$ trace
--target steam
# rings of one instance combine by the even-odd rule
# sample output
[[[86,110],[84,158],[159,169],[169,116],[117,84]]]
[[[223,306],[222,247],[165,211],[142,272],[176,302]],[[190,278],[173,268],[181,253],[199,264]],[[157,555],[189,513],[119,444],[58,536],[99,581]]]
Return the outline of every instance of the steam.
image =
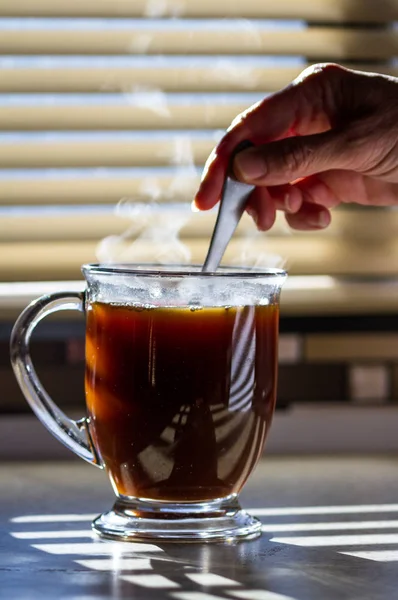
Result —
[[[169,107],[168,108],[167,96],[163,91],[155,87],[152,87],[148,85],[135,85],[132,90],[125,90],[124,94],[129,103],[133,106],[135,106],[148,109],[163,117],[169,118],[171,117]]]
[[[201,218],[200,232],[205,231],[205,243],[210,242],[211,228],[215,219],[210,219],[205,213],[196,214],[190,211],[187,205],[178,205],[160,204],[154,201],[147,203],[139,203],[127,198],[120,201],[115,210],[116,215],[132,223],[122,234],[108,236],[100,242],[97,248],[97,259],[102,263],[152,263],[162,265],[178,264],[183,265],[192,264],[192,253],[190,247],[180,239],[181,231],[189,224],[192,230]],[[248,217],[244,217],[245,227],[232,241],[234,252],[228,251],[228,259],[223,262],[231,267],[239,266],[248,270],[262,268],[284,268],[286,260],[280,255],[269,250],[269,237],[262,232],[258,232]],[[286,225],[281,222],[277,229],[279,235],[290,233]],[[159,189],[152,190],[154,197],[159,193]],[[203,221],[207,222],[203,228]]]
[[[134,53],[140,54],[144,54],[148,52],[153,41],[152,36],[148,33],[142,33],[135,36],[132,42],[128,45],[127,50]]]
[[[97,248],[97,259],[103,263],[126,262],[152,262],[162,264],[188,264],[191,259],[191,253],[188,247],[179,238],[179,232],[189,219],[189,213],[176,210],[163,210],[155,203],[148,204],[136,203],[128,199],[123,199],[118,203],[115,215],[130,219],[132,224],[126,231],[119,235],[108,236],[100,242]]]
[[[245,88],[248,90],[256,89],[259,82],[259,77],[258,68],[257,70],[249,66],[246,62],[242,64],[235,64],[230,60],[226,58],[219,58],[214,60],[214,65],[209,74],[209,79],[211,78],[218,82],[218,84],[225,84],[229,87],[234,85],[238,88]]]
[[[182,15],[184,11],[184,2],[177,0],[147,0],[146,5],[145,12],[145,16],[153,18],[164,17],[177,17]]]
[[[232,266],[238,266],[247,268],[248,270],[262,268],[284,268],[286,265],[286,260],[280,255],[267,250],[267,235],[254,229],[247,232],[239,244],[239,250],[232,258],[230,262]]]
[[[165,191],[155,179],[149,177],[143,180],[140,191],[142,195],[152,199],[148,204],[139,203],[134,199],[124,198],[118,204],[115,210],[116,215],[131,222],[130,227],[120,235],[111,235],[102,240],[97,247],[97,259],[103,263],[126,262],[151,262],[161,264],[188,264],[191,260],[191,252],[188,246],[182,242],[179,236],[181,230],[192,217],[186,205],[179,206],[172,201],[179,197],[189,198],[192,194],[192,180],[199,184],[199,178],[194,163],[192,145],[188,137],[183,135],[173,137],[173,147],[171,162],[175,166],[174,175]],[[163,198],[166,204],[160,204]]]
[[[161,265],[172,264],[186,265],[197,261],[197,255],[193,262],[191,248],[179,238],[182,230],[188,225],[193,233],[193,244],[197,238],[202,240],[201,248],[209,243],[217,208],[211,213],[195,213],[190,210],[189,204],[193,191],[192,182],[196,186],[199,182],[198,172],[195,166],[192,144],[188,134],[174,136],[172,140],[172,154],[168,152],[169,162],[174,165],[173,176],[166,188],[154,177],[143,178],[139,192],[139,198],[146,197],[150,200],[145,204],[137,198],[122,198],[115,208],[115,215],[130,223],[129,227],[120,234],[108,236],[99,243],[96,250],[97,260],[102,263],[152,263]],[[268,236],[258,231],[246,215],[233,240],[231,249],[227,249],[227,260],[223,262],[232,267],[237,266],[247,268],[280,268],[284,266],[284,260],[280,255],[269,251]],[[282,234],[289,231],[281,220],[275,231]],[[175,198],[184,198],[185,202],[178,204]],[[206,257],[204,249],[202,260]],[[218,131],[214,137],[220,137]]]
[[[215,215],[212,224],[208,215],[194,214],[189,209],[193,195],[199,183],[199,174],[196,167],[192,143],[188,133],[170,134],[171,159],[169,150],[162,156],[156,152],[163,165],[169,163],[171,175],[166,184],[148,169],[148,176],[143,178],[136,197],[121,199],[115,208],[115,215],[131,224],[122,233],[108,236],[98,244],[96,251],[98,262],[105,263],[130,262],[136,263],[189,264],[192,260],[192,249],[181,240],[180,232],[188,223],[194,239],[193,245],[197,250],[196,239],[201,239],[201,249],[209,243]],[[281,256],[267,251],[267,238],[251,224],[233,240],[233,249],[228,252],[227,262],[230,266],[259,267],[281,267],[284,262]],[[245,60],[236,60],[232,57],[215,57],[207,74],[209,81],[214,80],[220,89],[250,90],[258,87],[260,72],[258,66],[253,67]],[[132,106],[149,111],[166,123],[171,120],[172,114],[168,101],[169,96],[163,90],[151,85],[123,85],[121,90],[127,102]],[[185,9],[186,3],[180,0],[147,0],[145,16],[150,18],[179,17]],[[233,20],[236,31],[244,34],[241,40],[243,45],[261,52],[262,36],[258,27],[250,19]],[[153,38],[144,28],[132,41],[130,51],[142,55],[149,53]],[[214,106],[204,97],[205,113],[211,114]],[[216,36],[219,27],[223,27],[221,19],[214,25],[208,25]],[[114,90],[113,80],[103,85],[103,91]],[[214,132],[212,142],[216,144],[221,132]],[[198,235],[194,230],[198,222]],[[149,199],[143,204],[142,197]],[[257,61],[251,61],[255,66]],[[194,257],[196,262],[197,252]]]

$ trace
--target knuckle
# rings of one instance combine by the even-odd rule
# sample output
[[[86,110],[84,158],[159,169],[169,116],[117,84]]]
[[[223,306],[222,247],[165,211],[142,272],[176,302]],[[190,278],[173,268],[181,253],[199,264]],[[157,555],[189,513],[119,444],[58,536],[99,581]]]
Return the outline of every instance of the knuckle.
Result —
[[[296,176],[302,171],[306,169],[311,162],[311,158],[313,153],[309,147],[301,142],[300,138],[287,138],[281,146],[281,153],[280,158],[283,168],[289,173],[293,174]]]
[[[332,208],[340,204],[342,201],[338,196],[336,191],[333,186],[328,185],[321,176],[312,176],[299,185],[302,191],[305,202],[314,205],[314,204],[323,206],[327,208]]]
[[[342,132],[339,141],[339,147],[337,151],[341,150],[344,154],[348,168],[357,169],[363,172],[367,171],[372,165],[374,155],[379,154],[380,147],[378,140],[364,123],[359,121],[353,123]]]
[[[319,77],[328,78],[340,78],[346,73],[346,69],[335,63],[322,63],[317,66],[319,67],[317,73]]]
[[[294,81],[294,83],[302,83],[307,80],[310,80],[317,79],[315,80],[334,79],[340,78],[348,71],[336,63],[328,62],[322,63],[317,63],[308,67],[302,71],[298,77]]]

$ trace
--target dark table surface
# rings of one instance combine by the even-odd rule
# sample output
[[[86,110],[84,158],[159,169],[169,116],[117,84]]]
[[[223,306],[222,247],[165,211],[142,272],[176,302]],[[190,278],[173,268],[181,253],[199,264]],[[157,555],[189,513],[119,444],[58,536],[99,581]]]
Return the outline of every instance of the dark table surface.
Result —
[[[176,544],[145,545],[101,541],[90,533],[90,518],[112,506],[113,496],[105,474],[81,462],[1,463],[0,468],[0,597],[9,600],[61,599],[66,600],[144,599],[195,600],[398,600],[398,457],[392,456],[334,457],[264,458],[241,495],[242,504],[260,517],[264,525],[263,536],[254,541],[237,544],[184,545]]]

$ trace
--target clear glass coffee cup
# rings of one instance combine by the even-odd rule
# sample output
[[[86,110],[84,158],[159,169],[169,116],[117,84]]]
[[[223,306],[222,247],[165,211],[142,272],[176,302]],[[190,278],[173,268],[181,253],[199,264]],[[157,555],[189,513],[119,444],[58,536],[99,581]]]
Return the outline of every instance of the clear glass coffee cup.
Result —
[[[77,455],[106,471],[116,496],[114,507],[94,520],[92,527],[101,537],[129,541],[147,540],[204,542],[253,538],[261,534],[261,523],[239,507],[238,495],[261,456],[274,412],[276,395],[279,300],[286,273],[278,269],[246,271],[238,268],[222,268],[216,273],[203,273],[196,266],[108,265],[93,264],[82,267],[87,286],[83,293],[65,291],[44,296],[30,304],[18,318],[11,335],[11,361],[18,383],[35,414],[50,432]],[[59,310],[82,310],[86,317],[86,363],[85,386],[87,415],[77,422],[68,418],[44,390],[33,366],[29,350],[31,334],[40,320]]]

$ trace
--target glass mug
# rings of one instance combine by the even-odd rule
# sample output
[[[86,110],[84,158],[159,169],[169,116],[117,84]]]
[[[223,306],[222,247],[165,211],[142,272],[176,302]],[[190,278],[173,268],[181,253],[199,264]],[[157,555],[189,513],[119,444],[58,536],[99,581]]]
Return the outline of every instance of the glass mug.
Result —
[[[52,434],[83,459],[106,470],[117,498],[112,510],[101,515],[93,522],[93,529],[103,537],[121,540],[220,541],[255,537],[261,533],[261,523],[239,507],[238,494],[261,456],[274,411],[276,393],[279,296],[286,274],[280,270],[251,271],[223,268],[215,273],[201,273],[199,267],[185,266],[86,265],[82,269],[87,284],[85,293],[64,292],[47,295],[31,303],[18,318],[11,335],[11,360],[18,383],[35,414]],[[87,416],[78,421],[71,420],[59,409],[40,384],[29,354],[29,343],[32,332],[42,318],[58,310],[78,310],[86,313],[86,368],[85,383]]]

